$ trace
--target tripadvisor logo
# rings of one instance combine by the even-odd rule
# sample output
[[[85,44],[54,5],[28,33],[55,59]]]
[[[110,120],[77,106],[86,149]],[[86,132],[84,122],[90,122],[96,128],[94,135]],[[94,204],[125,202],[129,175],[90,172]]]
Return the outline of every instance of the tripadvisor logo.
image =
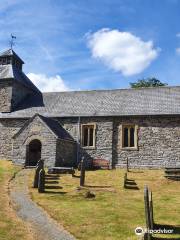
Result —
[[[135,234],[137,235],[141,235],[145,232],[144,231],[142,227],[137,227],[135,230]]]
[[[156,234],[171,234],[173,233],[173,229],[164,229],[166,228],[162,229],[144,229],[141,227],[137,227],[135,230],[135,234],[140,236],[141,235],[145,233]]]

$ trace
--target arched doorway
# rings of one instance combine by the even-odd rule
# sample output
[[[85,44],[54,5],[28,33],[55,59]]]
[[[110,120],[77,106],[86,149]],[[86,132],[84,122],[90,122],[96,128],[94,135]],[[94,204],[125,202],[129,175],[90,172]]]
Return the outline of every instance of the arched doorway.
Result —
[[[42,146],[40,140],[36,139],[34,140],[32,140],[29,144],[28,146],[27,144],[26,153],[26,166],[36,166],[38,161],[41,157],[41,148]]]

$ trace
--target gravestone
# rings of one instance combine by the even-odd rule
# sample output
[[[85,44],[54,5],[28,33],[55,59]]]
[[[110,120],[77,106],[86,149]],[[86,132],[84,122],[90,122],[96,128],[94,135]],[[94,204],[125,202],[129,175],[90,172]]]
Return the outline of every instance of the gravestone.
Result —
[[[40,193],[43,193],[45,190],[45,170],[42,168],[39,173],[38,189],[39,194]]]
[[[38,187],[39,174],[40,170],[44,167],[44,161],[42,159],[38,161],[37,165],[35,170],[34,181],[33,187],[35,188],[39,188]]]
[[[81,168],[80,181],[80,186],[84,186],[85,180],[85,163],[84,156],[81,161]]]
[[[145,186],[144,191],[144,198],[145,210],[146,226],[147,230],[153,230],[154,228],[154,222],[153,211],[153,207],[152,192],[150,191],[149,190],[147,186]],[[146,234],[145,232],[144,239],[151,240],[152,238],[152,234],[148,232]]]

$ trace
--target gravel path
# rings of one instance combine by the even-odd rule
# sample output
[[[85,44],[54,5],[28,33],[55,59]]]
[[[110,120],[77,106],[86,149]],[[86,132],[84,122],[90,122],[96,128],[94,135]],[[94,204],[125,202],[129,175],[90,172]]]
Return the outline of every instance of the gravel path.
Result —
[[[41,208],[30,199],[28,192],[28,176],[30,172],[30,170],[26,169],[22,170],[16,174],[15,178],[11,181],[10,186],[10,196],[12,204],[14,207],[16,211],[18,216],[28,223],[33,233],[33,238],[37,240],[75,240],[75,238],[71,235],[59,225]]]

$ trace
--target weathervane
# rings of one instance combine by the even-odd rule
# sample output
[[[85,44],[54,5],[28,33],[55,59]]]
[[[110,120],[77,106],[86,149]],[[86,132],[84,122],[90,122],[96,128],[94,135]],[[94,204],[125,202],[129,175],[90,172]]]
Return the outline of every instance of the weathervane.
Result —
[[[12,50],[12,49],[15,44],[15,42],[14,42],[16,38],[17,37],[11,34],[10,46],[11,50]]]

